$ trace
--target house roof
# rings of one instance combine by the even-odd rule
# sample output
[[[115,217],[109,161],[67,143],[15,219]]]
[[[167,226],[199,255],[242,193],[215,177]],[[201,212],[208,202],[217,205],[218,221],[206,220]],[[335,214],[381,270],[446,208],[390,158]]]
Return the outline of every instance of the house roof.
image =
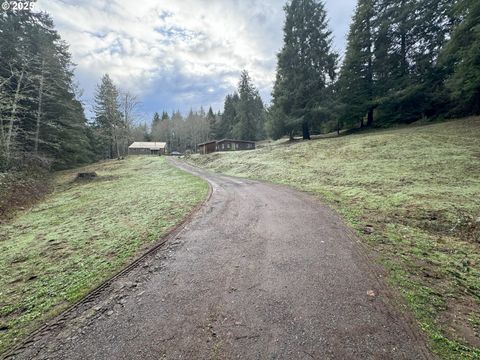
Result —
[[[198,146],[206,145],[207,144],[216,143],[216,144],[227,141],[231,142],[244,143],[250,143],[255,144],[255,141],[240,140],[230,139],[222,139],[220,140],[214,140],[202,143],[199,143]]]
[[[133,142],[129,147],[129,149],[145,149],[156,150],[165,149],[166,147],[166,142]]]
[[[236,142],[247,143],[253,143],[254,145],[255,141],[242,140],[228,139],[222,139],[215,142],[219,143],[227,141],[232,142]]]
[[[200,146],[213,143],[216,143],[216,140],[211,140],[213,141],[209,141],[197,144],[197,146]]]

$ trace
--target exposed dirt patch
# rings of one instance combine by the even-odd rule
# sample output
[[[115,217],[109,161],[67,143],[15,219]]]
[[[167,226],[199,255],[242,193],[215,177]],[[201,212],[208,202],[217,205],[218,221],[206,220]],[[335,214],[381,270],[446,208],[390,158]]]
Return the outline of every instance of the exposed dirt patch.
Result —
[[[97,175],[89,177],[87,176],[80,177],[76,177],[72,182],[72,183],[77,184],[88,183],[97,182],[112,181],[120,178],[119,176],[107,175],[101,176]]]
[[[20,172],[14,173],[0,173],[0,224],[6,222],[14,216],[16,212],[24,210],[30,207],[37,202],[53,191],[53,187],[51,181],[51,177],[47,174],[43,172],[33,173],[35,174]]]
[[[476,347],[480,347],[480,305],[470,298],[462,298],[460,299],[452,299],[447,302],[447,309],[440,315],[440,320],[448,334],[451,337],[460,339]]]
[[[76,179],[77,180],[92,180],[97,177],[97,176],[96,172],[81,172],[77,174]]]

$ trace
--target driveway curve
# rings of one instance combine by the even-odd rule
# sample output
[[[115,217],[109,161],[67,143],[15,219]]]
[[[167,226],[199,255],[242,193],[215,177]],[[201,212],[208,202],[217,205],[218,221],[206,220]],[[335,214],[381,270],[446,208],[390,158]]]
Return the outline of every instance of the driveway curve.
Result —
[[[431,359],[422,336],[409,316],[401,311],[397,299],[384,284],[381,271],[373,262],[365,249],[337,215],[312,196],[285,187],[210,173],[187,165],[178,160],[171,160],[174,165],[210,181],[213,191],[210,200],[166,246],[143,260],[129,272],[115,279],[96,296],[80,304],[66,315],[55,320],[9,357],[18,359],[321,359]]]

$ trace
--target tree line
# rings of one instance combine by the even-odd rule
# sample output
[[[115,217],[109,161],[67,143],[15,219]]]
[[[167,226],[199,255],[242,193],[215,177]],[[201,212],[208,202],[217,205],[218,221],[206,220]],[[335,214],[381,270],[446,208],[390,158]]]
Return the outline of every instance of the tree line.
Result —
[[[344,58],[340,62],[340,55],[332,48],[333,38],[323,0],[290,0],[284,7],[286,16],[283,31],[283,46],[277,56],[276,77],[272,93],[272,103],[266,109],[246,70],[242,74],[237,91],[225,98],[223,112],[218,114],[214,123],[206,122],[211,128],[206,139],[228,137],[246,140],[300,136],[309,140],[312,132],[317,134],[357,127],[388,126],[398,123],[409,123],[422,119],[449,118],[480,114],[480,1],[471,0],[358,0],[350,26]]]
[[[155,114],[151,124],[138,124],[139,101],[135,95],[118,88],[108,75],[103,76],[97,88],[91,122],[86,119],[79,89],[74,80],[74,67],[67,45],[58,34],[49,15],[27,11],[3,12],[0,16],[0,172],[30,163],[47,164],[53,161],[54,168],[61,169],[106,158],[119,158],[125,155],[129,144],[135,140],[166,141],[170,150],[196,152],[198,143],[221,138],[234,138],[244,140],[301,136],[308,140],[311,134],[367,126],[388,126],[394,123],[409,123],[423,118],[456,117],[480,113],[480,2],[474,0],[358,0],[350,27],[343,62],[332,46],[332,36],[324,3],[317,0],[290,0],[285,6],[283,45],[277,57],[277,66],[271,105],[265,106],[247,71],[242,71],[236,91],[226,96],[222,111],[191,110],[185,117],[179,112]]]
[[[92,154],[89,144],[91,134],[87,126],[82,104],[78,99],[79,91],[74,82],[73,67],[67,44],[61,40],[53,25],[51,18],[46,13],[34,13],[27,11],[3,12],[0,17],[0,172],[27,162],[42,162],[46,160],[45,154],[50,158],[54,158],[58,169],[90,161]]]
[[[339,68],[339,56],[332,48],[332,34],[328,26],[327,14],[323,2],[314,0],[292,0],[285,5],[284,44],[278,55],[276,79],[272,95],[273,99],[268,114],[267,128],[269,136],[276,138],[286,135],[302,134],[304,139],[310,139],[310,132],[325,132],[360,126],[387,126],[393,123],[408,123],[424,118],[454,117],[480,114],[480,1],[473,0],[359,0],[350,26],[345,56]]]
[[[85,117],[84,104],[79,100],[82,94],[74,80],[74,68],[68,48],[55,29],[51,17],[45,13],[35,13],[28,11],[8,11],[0,14],[0,172],[36,167],[60,169],[68,168],[106,158],[118,158],[126,155],[128,146],[138,129],[136,123],[136,111],[139,103],[135,95],[118,89],[107,74],[102,78],[95,95],[94,118],[91,122]]]
[[[177,151],[181,152],[188,151],[196,152],[199,143],[226,138],[233,138],[243,140],[255,140],[264,139],[266,135],[265,128],[266,110],[262,100],[247,71],[243,70],[241,74],[237,89],[232,94],[228,94],[225,99],[223,112],[214,113],[211,107],[206,113],[202,107],[199,111],[190,110],[185,119],[179,111],[173,112],[170,117],[167,112],[163,111],[161,116],[157,112],[153,116],[150,135],[148,131],[143,138],[147,140],[167,142],[170,151]]]
[[[47,168],[64,169],[106,158],[120,158],[128,154],[128,146],[134,141],[166,141],[170,150],[182,152],[189,151],[195,152],[199,143],[224,137],[233,137],[241,139],[259,139],[265,136],[264,128],[265,110],[263,103],[247,71],[242,72],[237,91],[227,96],[224,113],[214,113],[211,106],[206,113],[203,108],[197,111],[192,110],[184,117],[178,110],[169,115],[165,112],[160,115],[156,112],[150,125],[138,123],[138,110],[140,103],[137,96],[119,88],[107,73],[102,77],[96,89],[93,106],[93,117],[90,121],[85,117],[84,105],[80,99],[82,94],[74,81],[74,68],[68,48],[55,29],[49,14],[24,11],[1,13],[0,21],[0,172],[19,170],[33,165]]]
[[[202,106],[199,111],[190,110],[185,118],[179,111],[175,111],[170,115],[164,111],[161,116],[157,113],[155,113],[152,121],[150,133],[146,133],[144,139],[147,141],[158,141],[167,143],[169,151],[183,152],[188,151],[195,152],[199,143],[204,142],[212,138],[210,123],[215,123],[219,114],[214,114],[211,106],[206,113]]]

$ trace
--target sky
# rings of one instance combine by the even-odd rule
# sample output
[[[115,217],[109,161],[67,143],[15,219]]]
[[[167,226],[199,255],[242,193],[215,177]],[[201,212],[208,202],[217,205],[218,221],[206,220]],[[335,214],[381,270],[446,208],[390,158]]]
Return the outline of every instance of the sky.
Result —
[[[196,109],[212,107],[215,112],[223,109],[224,97],[235,90],[241,71],[246,68],[265,102],[269,104],[275,76],[276,56],[282,45],[282,30],[284,21],[283,0],[100,0],[37,0],[36,9],[47,11],[52,17],[59,34],[70,46],[73,61],[76,65],[75,77],[83,93],[82,99],[86,105],[87,116],[91,116],[91,108],[96,86],[103,74],[108,73],[120,89],[136,94],[141,102],[141,121],[149,121],[154,112],[179,110],[186,114],[190,108]],[[334,35],[334,49],[343,54],[346,43],[346,36],[356,0],[325,0],[331,30]]]

